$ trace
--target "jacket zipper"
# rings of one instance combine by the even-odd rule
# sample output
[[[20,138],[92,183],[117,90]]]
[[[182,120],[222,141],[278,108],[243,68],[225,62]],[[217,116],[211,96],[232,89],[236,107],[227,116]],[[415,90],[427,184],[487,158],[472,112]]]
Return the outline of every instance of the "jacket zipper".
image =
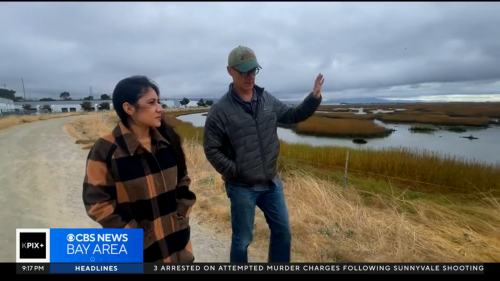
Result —
[[[266,168],[265,167],[266,165],[264,156],[264,152],[261,135],[260,133],[259,126],[257,118],[255,118],[256,127],[259,141],[261,157],[262,159],[262,166],[264,174],[265,177],[267,178]]]
[[[257,118],[258,118],[258,114],[262,105],[262,103],[261,105],[262,100],[259,100],[258,109],[257,107],[257,112],[253,113],[253,110],[250,109],[250,111],[246,110],[243,111],[246,111],[251,116],[252,116],[255,122],[256,126],[259,143],[260,151],[262,162],[262,167],[264,175],[267,179],[266,166],[266,162],[264,156],[264,149],[262,141],[262,138],[260,133],[259,126]],[[241,103],[240,101],[236,101],[236,102]]]
[[[261,103],[263,101],[259,101],[258,108],[257,106],[257,111],[254,115],[254,118],[256,126],[259,143],[260,148],[260,152],[262,160],[262,167],[265,179],[266,177],[267,179],[266,167],[266,163],[264,153],[264,149],[261,136],[259,127],[259,123],[257,119],[258,117],[258,113],[260,113]]]

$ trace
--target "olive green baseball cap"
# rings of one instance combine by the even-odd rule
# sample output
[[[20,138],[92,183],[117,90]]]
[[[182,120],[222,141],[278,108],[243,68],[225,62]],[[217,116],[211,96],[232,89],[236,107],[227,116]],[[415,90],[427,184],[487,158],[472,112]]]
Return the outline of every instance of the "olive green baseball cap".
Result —
[[[256,68],[262,68],[258,62],[255,54],[250,48],[240,45],[232,50],[229,55],[228,60],[228,66],[232,67],[239,71],[244,73]]]

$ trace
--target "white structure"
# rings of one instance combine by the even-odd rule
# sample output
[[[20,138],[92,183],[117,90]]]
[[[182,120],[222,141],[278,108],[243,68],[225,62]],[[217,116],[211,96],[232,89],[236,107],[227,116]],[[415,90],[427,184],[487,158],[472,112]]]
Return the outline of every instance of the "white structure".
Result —
[[[24,111],[21,106],[21,109],[16,108],[16,107],[13,101],[9,99],[0,98],[0,116],[2,116],[4,114],[12,114],[18,112],[24,112]]]
[[[79,104],[56,104],[50,106],[52,113],[78,112],[83,111],[83,109],[81,105]],[[37,105],[37,112],[39,112],[40,105]]]
[[[13,101],[8,99],[0,98],[0,110],[11,110],[15,109],[14,103]]]
[[[95,111],[99,111],[100,107],[100,105],[99,104],[95,104],[94,107]]]
[[[188,108],[198,107],[198,101],[191,101],[185,106]]]
[[[175,106],[175,102],[172,100],[160,100],[161,103],[166,105],[169,108],[174,108]]]

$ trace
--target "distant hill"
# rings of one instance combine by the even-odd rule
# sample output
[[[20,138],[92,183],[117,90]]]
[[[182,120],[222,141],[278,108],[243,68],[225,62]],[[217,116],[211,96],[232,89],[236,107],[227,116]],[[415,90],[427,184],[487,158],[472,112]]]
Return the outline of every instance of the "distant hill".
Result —
[[[359,97],[361,98],[345,98],[333,99],[327,100],[322,102],[322,104],[332,104],[339,103],[358,104],[377,104],[398,103],[417,103],[422,102],[424,101],[412,100],[389,100],[381,98],[363,97]]]
[[[426,101],[410,100],[387,100],[382,98],[366,97],[361,97],[359,98],[339,98],[324,100],[322,102],[323,105],[332,104],[338,104],[342,103],[353,104],[376,104],[399,103],[423,103]],[[280,99],[283,103],[288,104],[300,104],[301,100],[292,100]],[[216,103],[220,98],[202,98],[205,100],[212,100]],[[197,101],[201,98],[188,98],[192,101]],[[177,99],[180,100],[182,99]]]
[[[343,103],[350,104],[377,104],[400,103],[422,103],[425,101],[409,100],[388,100],[380,98],[361,97],[359,98],[345,98],[333,99],[323,100],[321,104],[323,105],[334,104],[339,104]],[[287,104],[298,104],[302,101],[296,100],[291,101],[287,100],[283,100],[281,101]]]

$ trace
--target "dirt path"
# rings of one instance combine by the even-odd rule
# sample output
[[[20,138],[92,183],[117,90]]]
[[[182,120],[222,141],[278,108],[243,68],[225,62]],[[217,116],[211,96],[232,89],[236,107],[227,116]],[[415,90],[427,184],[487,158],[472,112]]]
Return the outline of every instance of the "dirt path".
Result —
[[[78,228],[101,227],[86,216],[81,197],[81,191],[85,165],[88,150],[83,150],[63,130],[64,125],[81,117],[56,118],[55,119],[27,124],[8,129],[0,132],[0,204],[1,208],[0,217],[0,262],[15,262],[15,228]],[[195,217],[192,218],[192,238],[197,262],[227,262],[229,255],[229,240],[220,237],[215,233],[200,226]]]

